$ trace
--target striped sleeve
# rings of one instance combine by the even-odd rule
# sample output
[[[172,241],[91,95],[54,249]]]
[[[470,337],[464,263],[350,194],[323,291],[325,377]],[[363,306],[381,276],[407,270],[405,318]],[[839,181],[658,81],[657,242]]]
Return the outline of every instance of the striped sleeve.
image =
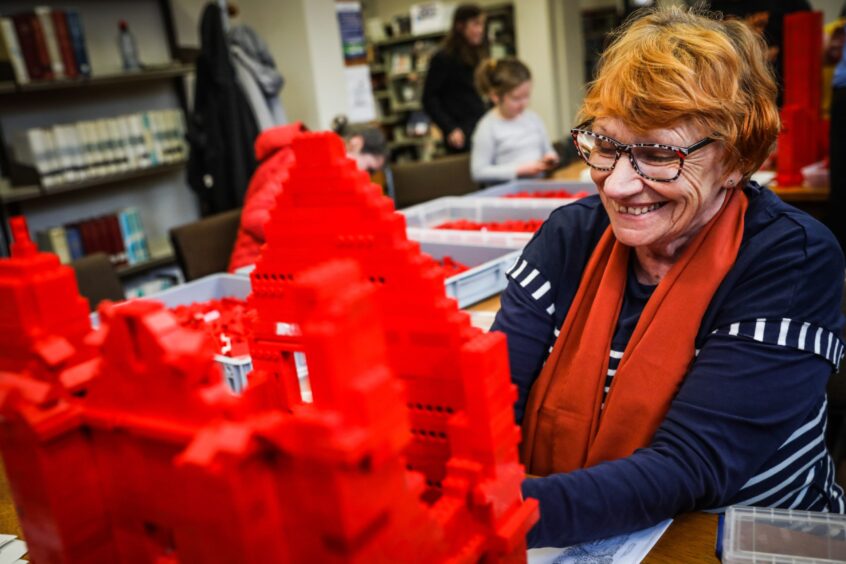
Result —
[[[810,352],[825,359],[838,371],[844,351],[844,343],[836,333],[821,326],[807,322],[786,318],[777,319],[760,318],[752,320],[737,321],[717,329],[712,333],[750,339],[759,342]]]
[[[553,302],[553,293],[551,290],[551,284],[541,273],[539,269],[534,266],[521,256],[517,260],[506,273],[509,280],[518,285],[532,298],[541,309],[551,316],[555,314],[555,306]]]

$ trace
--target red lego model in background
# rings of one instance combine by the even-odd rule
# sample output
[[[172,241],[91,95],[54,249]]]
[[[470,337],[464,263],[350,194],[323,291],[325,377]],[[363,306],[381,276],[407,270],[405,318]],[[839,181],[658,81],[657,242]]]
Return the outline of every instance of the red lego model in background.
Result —
[[[823,34],[822,27],[822,12],[798,12],[784,17],[784,104],[781,111],[782,131],[778,138],[777,172],[776,181],[780,187],[800,186],[803,182],[801,168],[826,158],[827,127],[823,125],[821,106]]]
[[[212,359],[218,346],[207,333],[183,326],[162,305],[147,301],[100,307],[101,329],[93,333],[78,308],[65,307],[58,325],[50,315],[17,314],[1,318],[0,340],[18,333],[29,333],[35,346],[4,351],[0,360],[0,447],[34,562],[228,562],[241,560],[347,562],[400,561],[525,561],[525,534],[537,518],[537,502],[520,500],[519,430],[513,420],[514,389],[509,380],[504,335],[476,330],[445,294],[443,269],[405,237],[404,219],[345,155],[343,143],[335,134],[305,134],[295,142],[296,164],[268,224],[268,243],[255,270],[245,329],[255,367],[243,396],[229,394]],[[72,278],[53,256],[35,252],[22,226],[18,225],[13,259],[0,262],[0,310],[7,312],[15,299],[40,313],[59,294],[66,305],[81,303]],[[305,354],[314,402],[304,403],[293,360],[294,352]]]

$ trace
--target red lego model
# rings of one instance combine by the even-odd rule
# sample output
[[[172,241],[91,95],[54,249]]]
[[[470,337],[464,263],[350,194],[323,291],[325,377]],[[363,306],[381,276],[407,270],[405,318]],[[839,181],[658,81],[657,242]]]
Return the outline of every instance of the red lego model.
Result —
[[[241,396],[227,392],[213,358],[219,346],[207,332],[184,326],[160,304],[148,301],[100,306],[101,329],[92,333],[81,310],[65,306],[59,324],[42,312],[60,296],[64,304],[82,304],[69,271],[50,255],[35,252],[22,223],[16,221],[13,259],[0,262],[0,342],[22,333],[34,336],[0,358],[0,446],[32,559],[38,562],[230,562],[234,561],[395,562],[524,562],[526,533],[537,518],[537,502],[520,500],[519,430],[513,420],[514,389],[509,380],[504,335],[476,330],[445,294],[443,269],[405,237],[404,219],[344,154],[343,142],[333,134],[314,133],[295,140],[296,164],[267,226],[268,243],[254,273],[245,331],[255,368]],[[294,353],[305,354],[313,402],[304,401],[293,360]],[[15,306],[20,301],[38,315]]]
[[[822,55],[823,45],[822,12],[798,12],[784,17],[784,103],[781,114],[783,128],[778,139],[777,172],[776,181],[782,187],[800,186],[804,181],[800,170],[805,166],[821,160],[825,157],[823,138],[827,137],[821,114]]]

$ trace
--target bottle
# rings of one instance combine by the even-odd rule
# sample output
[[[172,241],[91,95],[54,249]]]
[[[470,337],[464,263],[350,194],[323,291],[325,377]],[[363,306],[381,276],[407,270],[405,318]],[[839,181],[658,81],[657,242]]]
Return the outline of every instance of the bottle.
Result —
[[[126,20],[119,20],[119,30],[118,43],[124,71],[134,71],[141,70],[141,65],[138,57],[138,53],[135,38],[129,30]]]

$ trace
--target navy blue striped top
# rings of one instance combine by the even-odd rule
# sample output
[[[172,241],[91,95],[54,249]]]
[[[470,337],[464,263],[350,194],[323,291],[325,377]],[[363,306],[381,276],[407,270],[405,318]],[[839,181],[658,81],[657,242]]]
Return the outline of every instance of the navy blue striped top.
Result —
[[[817,221],[780,201],[773,193],[752,183],[745,190],[751,201],[746,215],[743,241],[736,263],[712,299],[696,339],[697,355],[666,417],[649,446],[626,458],[575,472],[524,481],[523,494],[541,501],[541,522],[529,533],[530,546],[560,546],[646,528],[680,512],[739,504],[840,512],[845,511],[843,490],[834,482],[834,468],[824,442],[826,418],[825,384],[843,354],[841,300],[844,271],[844,259],[832,235]],[[577,288],[583,269],[609,220],[596,196],[556,210],[529,244],[509,273],[509,285],[502,297],[502,307],[493,328],[507,333],[512,376],[520,394],[514,410],[520,422],[529,390],[547,358]],[[622,354],[653,288],[638,283],[632,272],[612,342],[606,386],[611,385]]]

